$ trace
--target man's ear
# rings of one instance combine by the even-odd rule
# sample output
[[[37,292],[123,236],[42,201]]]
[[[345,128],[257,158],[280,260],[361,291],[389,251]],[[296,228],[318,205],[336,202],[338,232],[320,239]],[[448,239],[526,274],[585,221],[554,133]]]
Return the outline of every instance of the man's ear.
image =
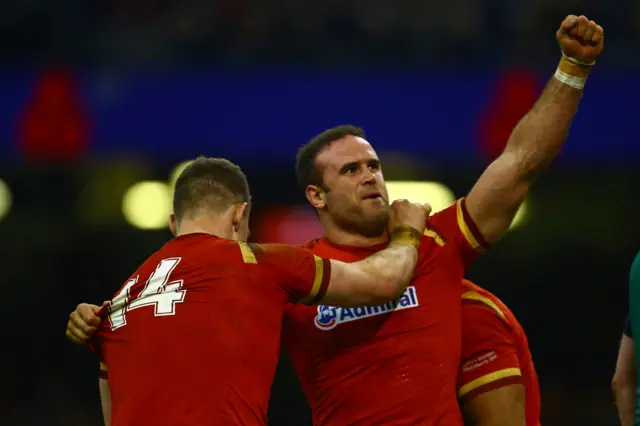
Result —
[[[326,207],[327,200],[326,199],[326,191],[322,187],[314,185],[308,185],[305,190],[305,194],[308,201],[314,208],[318,209],[322,209]]]
[[[169,217],[169,227],[173,236],[177,236],[177,232],[178,232],[177,228],[177,224],[175,214],[171,213]]]
[[[246,201],[245,203],[238,204],[234,206],[234,210],[232,218],[233,228],[237,233],[244,220],[249,213],[249,205]]]

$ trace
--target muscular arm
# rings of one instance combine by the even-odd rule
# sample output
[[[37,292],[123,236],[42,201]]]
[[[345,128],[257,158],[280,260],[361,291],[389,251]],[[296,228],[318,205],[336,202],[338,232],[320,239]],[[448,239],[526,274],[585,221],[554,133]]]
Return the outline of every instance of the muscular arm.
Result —
[[[531,185],[540,172],[546,168],[559,152],[566,138],[572,120],[583,92],[556,78],[552,77],[535,105],[514,129],[503,152],[486,170],[467,196],[466,203],[469,214],[488,243],[492,243],[499,239],[508,229],[518,209],[528,192]],[[568,17],[563,23],[557,35],[558,40],[563,50],[575,58],[584,61],[595,60],[602,50],[602,28],[582,17]],[[590,68],[578,66],[563,58],[560,62],[559,69],[575,78],[586,79]]]
[[[469,214],[486,240],[491,244],[499,239],[508,229],[518,209],[538,174],[547,167],[557,154],[565,141],[572,119],[576,112],[582,92],[552,78],[547,85],[541,96],[532,109],[518,124],[511,135],[504,151],[483,173],[466,198],[466,204]]]
[[[614,376],[612,382],[612,388],[619,417],[622,426],[633,426],[635,419],[636,397],[636,365],[634,352],[633,341],[630,337],[623,335],[620,346]]]
[[[325,295],[322,300],[322,304],[337,305],[347,307],[380,304],[396,298],[401,295],[412,278],[418,258],[418,250],[411,244],[391,242],[387,248],[361,261],[353,263],[347,263],[331,260],[331,277]]]
[[[111,423],[111,400],[109,387],[108,380],[104,378],[99,378],[99,389],[102,409],[104,421],[105,426],[109,426]]]
[[[465,426],[526,426],[525,405],[525,393],[524,386],[520,384],[514,384],[505,386],[479,394],[468,400],[462,402],[462,410]]]

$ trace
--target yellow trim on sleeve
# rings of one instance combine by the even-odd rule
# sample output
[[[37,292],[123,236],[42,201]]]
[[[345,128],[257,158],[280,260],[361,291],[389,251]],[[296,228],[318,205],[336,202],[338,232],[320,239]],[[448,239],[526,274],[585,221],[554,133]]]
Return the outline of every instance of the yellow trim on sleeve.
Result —
[[[445,245],[444,241],[439,234],[432,230],[427,228],[424,232],[423,235],[433,239],[441,247]]]
[[[252,264],[256,264],[258,263],[254,253],[253,252],[246,242],[238,242],[241,252],[244,263]]]
[[[501,318],[506,319],[504,313],[496,303],[490,299],[475,292],[471,291],[462,295],[462,300],[473,300],[481,302],[490,307],[495,311],[496,311]]]
[[[461,387],[458,391],[458,397],[461,397],[470,392],[482,386],[498,380],[500,380],[508,377],[521,376],[521,372],[519,368],[509,368],[497,371],[478,378],[472,381]]]
[[[102,362],[100,362],[100,371],[106,372],[107,371],[108,371],[106,364]]]
[[[462,209],[462,198],[456,202],[457,218],[458,225],[462,233],[467,241],[474,250],[477,250],[481,248],[481,246],[473,234],[473,233],[466,222],[464,216]]]
[[[324,268],[323,259],[315,255],[314,254],[315,266],[315,277],[312,289],[311,290],[308,295],[301,300],[301,303],[308,303],[314,299],[317,295],[320,290],[324,276]]]

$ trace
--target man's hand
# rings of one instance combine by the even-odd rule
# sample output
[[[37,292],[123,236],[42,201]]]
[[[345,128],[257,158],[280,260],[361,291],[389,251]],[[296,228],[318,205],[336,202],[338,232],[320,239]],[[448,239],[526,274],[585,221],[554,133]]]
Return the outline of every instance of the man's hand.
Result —
[[[406,200],[396,200],[391,205],[389,229],[392,234],[394,230],[408,227],[417,231],[421,237],[425,229],[427,219],[431,211],[431,206],[427,204],[411,203]]]
[[[68,339],[77,344],[85,344],[89,342],[102,322],[101,318],[97,316],[97,313],[109,303],[105,301],[102,306],[93,305],[84,303],[79,304],[74,312],[71,313],[67,324],[66,335]]]
[[[570,15],[565,18],[556,34],[556,37],[562,51],[566,56],[584,64],[593,64],[603,50],[603,28],[594,22],[587,19],[584,15],[577,17],[574,15]]]

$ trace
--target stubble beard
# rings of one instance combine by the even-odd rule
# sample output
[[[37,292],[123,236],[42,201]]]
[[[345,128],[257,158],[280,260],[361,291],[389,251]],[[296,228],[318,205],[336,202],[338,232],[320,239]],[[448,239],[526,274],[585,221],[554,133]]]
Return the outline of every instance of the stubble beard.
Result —
[[[339,227],[350,233],[358,234],[368,238],[374,238],[379,237],[386,231],[389,220],[389,210],[382,210],[374,212],[365,213],[362,209],[358,209],[358,211],[342,216],[334,217],[334,220]]]

